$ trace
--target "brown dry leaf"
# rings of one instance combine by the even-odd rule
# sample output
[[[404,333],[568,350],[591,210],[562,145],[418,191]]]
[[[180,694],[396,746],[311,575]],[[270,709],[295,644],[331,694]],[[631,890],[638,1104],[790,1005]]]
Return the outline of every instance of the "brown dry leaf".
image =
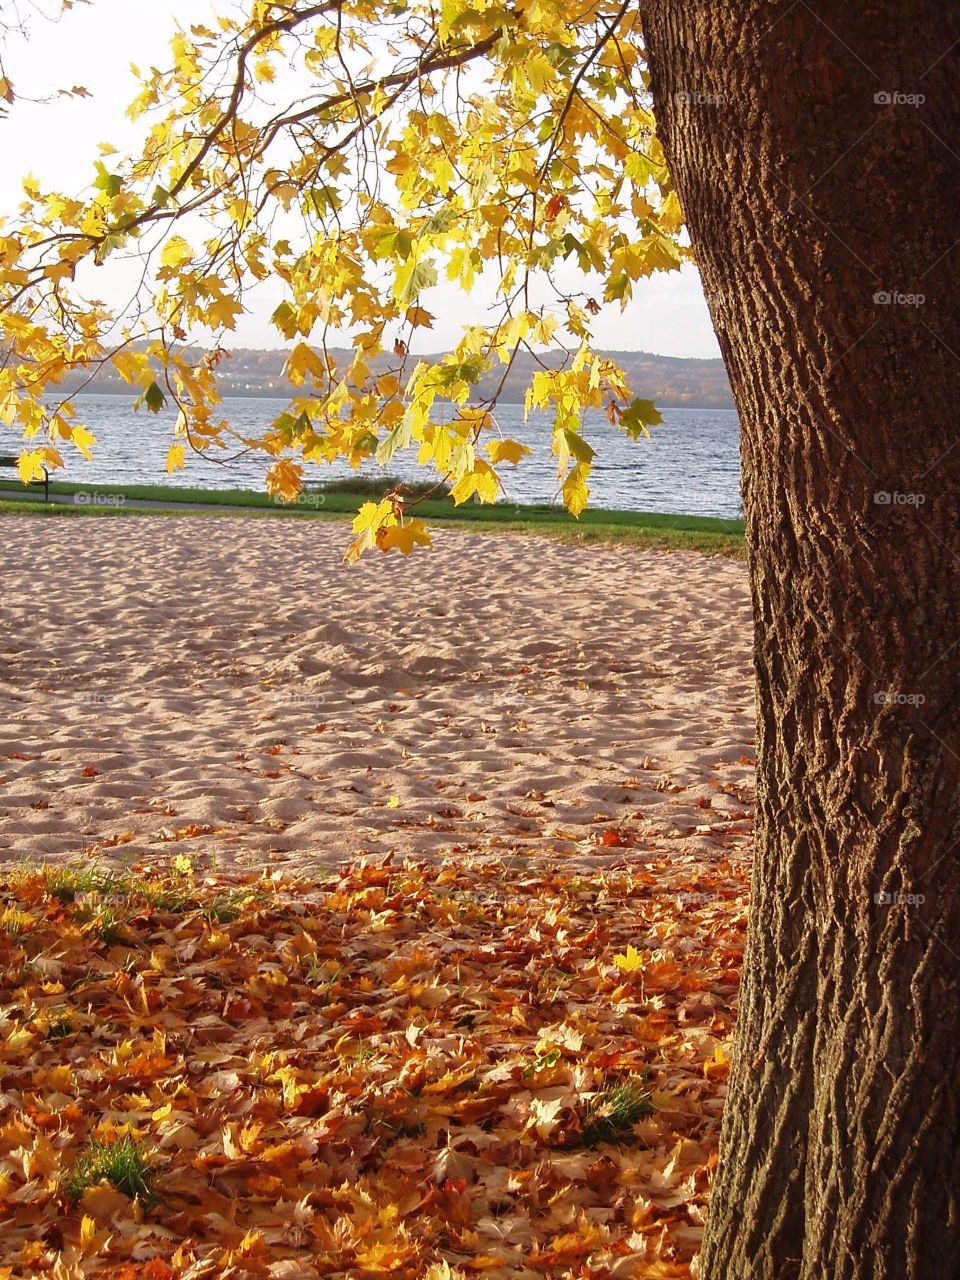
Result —
[[[0,1274],[40,1275],[56,1252],[122,1280],[167,1280],[192,1274],[262,1277],[365,1275],[411,1280],[534,1272],[547,1280],[579,1275],[688,1277],[699,1244],[717,1144],[745,923],[746,873],[729,860],[708,864],[651,854],[645,865],[592,878],[503,864],[357,862],[322,881],[185,875],[181,869],[135,868],[128,883],[95,905],[123,915],[122,932],[91,926],[89,894],[64,903],[42,871],[0,881],[0,997],[9,1019],[0,1054],[0,1188],[6,1205]],[[70,1178],[91,1143],[133,1143],[145,1159],[156,1198],[134,1201],[106,1180],[70,1196]],[[616,1132],[589,1137],[592,1108],[618,1084],[642,1089],[654,1108]],[[613,956],[642,955],[636,974],[620,974]],[[167,837],[181,840],[211,831],[196,823]]]

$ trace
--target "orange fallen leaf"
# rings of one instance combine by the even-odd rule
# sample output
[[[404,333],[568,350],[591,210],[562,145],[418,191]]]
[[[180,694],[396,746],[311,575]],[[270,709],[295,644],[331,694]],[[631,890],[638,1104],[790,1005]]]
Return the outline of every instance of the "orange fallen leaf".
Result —
[[[616,828],[608,827],[603,831],[600,843],[605,847],[628,847],[632,842],[629,836]]]

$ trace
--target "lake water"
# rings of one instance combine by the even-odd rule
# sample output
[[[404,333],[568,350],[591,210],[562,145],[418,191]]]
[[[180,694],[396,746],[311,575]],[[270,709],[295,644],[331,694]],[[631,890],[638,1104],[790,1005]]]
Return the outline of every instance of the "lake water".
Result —
[[[664,423],[652,430],[652,437],[635,443],[612,427],[600,411],[587,414],[586,437],[597,453],[591,478],[591,505],[598,507],[731,517],[741,515],[737,416],[733,410],[677,408],[663,410]],[[57,477],[77,482],[105,484],[160,483],[197,488],[262,489],[267,460],[253,453],[219,463],[188,452],[186,469],[167,478],[164,459],[172,437],[173,413],[134,413],[123,395],[84,395],[75,397],[78,413],[98,438],[93,462],[87,464],[73,451],[64,451],[68,469]],[[502,467],[507,499],[519,502],[550,502],[558,500],[554,460],[550,453],[548,419],[533,416],[524,424],[522,406],[511,404],[499,406],[496,416],[504,436],[520,440],[534,450],[517,468]],[[257,435],[286,407],[283,399],[226,398],[223,413],[242,434]],[[389,466],[389,474],[406,479],[425,477],[413,458],[397,454]],[[307,478],[311,483],[350,474],[346,465],[308,467]],[[385,472],[370,463],[360,473],[373,476]]]

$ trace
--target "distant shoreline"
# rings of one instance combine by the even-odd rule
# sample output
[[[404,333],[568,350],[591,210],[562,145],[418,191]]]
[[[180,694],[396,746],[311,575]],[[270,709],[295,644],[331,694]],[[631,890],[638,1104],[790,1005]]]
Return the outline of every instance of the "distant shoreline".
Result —
[[[596,353],[612,361],[625,372],[630,385],[639,394],[663,407],[679,409],[735,409],[724,362],[718,358],[661,356],[646,352],[605,349]],[[289,350],[238,348],[231,350],[219,365],[217,376],[222,395],[240,398],[283,398],[299,394],[301,390],[290,385],[285,375]],[[472,394],[480,402],[496,396],[503,405],[521,405],[535,375],[542,369],[560,369],[568,354],[555,348],[536,356],[524,351],[517,354],[504,375],[500,367],[486,371],[475,385]],[[87,383],[79,374],[66,379],[62,388],[69,394],[129,394],[130,389],[108,364]],[[375,375],[392,371],[397,361],[385,352],[371,361],[371,372]],[[341,367],[346,367],[356,354],[351,348],[329,348],[327,354]],[[436,365],[448,352],[417,352],[410,355],[411,360]],[[201,347],[187,347],[182,350],[200,357]]]

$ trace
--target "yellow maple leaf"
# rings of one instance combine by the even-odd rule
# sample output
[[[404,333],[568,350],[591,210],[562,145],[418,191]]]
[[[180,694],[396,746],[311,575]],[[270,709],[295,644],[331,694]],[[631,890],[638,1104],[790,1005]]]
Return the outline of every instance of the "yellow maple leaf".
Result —
[[[91,446],[96,443],[96,438],[87,428],[80,426],[75,426],[71,432],[71,438],[72,442],[79,450],[87,461],[92,460]]]
[[[357,535],[347,548],[343,559],[349,564],[355,563],[367,551],[378,545],[379,536],[382,530],[391,527],[397,523],[393,505],[389,500],[384,499],[379,503],[367,502],[362,505],[352,523],[352,531]]]
[[[482,502],[495,502],[499,494],[499,479],[490,464],[478,459],[473,469],[465,473],[451,489],[450,496],[457,505],[469,500],[475,492]]]
[[[352,529],[354,533],[363,533],[378,529],[387,523],[393,516],[393,508],[391,502],[385,499],[378,503],[370,502],[363,503],[352,523]]]
[[[278,498],[284,502],[292,502],[296,500],[303,488],[303,468],[297,464],[287,459],[281,459],[274,463],[269,470],[266,479],[267,492],[273,497]]]
[[[710,1080],[724,1080],[729,1073],[730,1063],[722,1044],[718,1044],[712,1059],[707,1060],[703,1065],[703,1075]]]
[[[169,238],[163,248],[160,258],[161,266],[175,271],[193,258],[193,251],[187,241],[182,236],[176,235]]]
[[[47,1078],[48,1085],[63,1094],[74,1087],[74,1079],[72,1067],[62,1064],[51,1069]]]
[[[172,474],[176,470],[185,468],[185,447],[181,444],[176,443],[171,445],[168,451],[166,459],[166,470],[168,474]]]
[[[403,556],[409,556],[417,545],[426,546],[431,545],[431,537],[423,521],[412,519],[403,524],[381,529],[377,539],[377,544],[384,553],[396,548]]]
[[[291,1111],[296,1107],[299,1098],[308,1086],[300,1085],[297,1069],[289,1066],[282,1066],[268,1076],[268,1082],[278,1082],[282,1085],[283,1103],[286,1110]]]
[[[631,945],[627,946],[625,953],[614,955],[614,963],[619,970],[624,973],[631,973],[641,971],[644,966],[644,961],[639,951]]]
[[[383,1274],[400,1270],[416,1252],[412,1247],[399,1241],[391,1243],[375,1242],[357,1249],[357,1263],[363,1273]]]
[[[232,330],[236,328],[236,318],[243,313],[243,305],[233,297],[226,296],[217,299],[209,304],[206,311],[207,321],[213,327],[220,327]]]
[[[563,483],[562,490],[564,505],[573,516],[578,517],[588,504],[589,496],[589,489],[587,483],[587,478],[590,469],[588,464],[580,462],[573,467]]]
[[[302,386],[308,375],[319,384],[326,376],[327,371],[325,363],[318,353],[305,343],[300,343],[295,346],[287,360],[285,368],[286,375],[295,386]]]
[[[496,440],[488,442],[486,449],[494,466],[502,461],[516,465],[524,455],[531,453],[531,449],[513,440]]]
[[[96,1219],[84,1213],[81,1221],[80,1238],[80,1244],[82,1255],[87,1256],[95,1252],[99,1245]]]
[[[534,1097],[530,1105],[530,1113],[532,1122],[542,1140],[546,1140],[558,1125],[566,1104],[563,1096],[556,1098],[544,1098]]]
[[[43,451],[36,450],[23,453],[18,459],[17,468],[21,483],[25,485],[43,478]]]
[[[145,352],[122,349],[113,354],[111,358],[114,366],[124,381],[131,385],[139,383],[149,383],[152,379],[152,374],[150,369],[149,358]]]
[[[672,191],[665,198],[660,210],[659,221],[661,228],[668,233],[676,233],[683,224],[683,212],[676,192]]]

